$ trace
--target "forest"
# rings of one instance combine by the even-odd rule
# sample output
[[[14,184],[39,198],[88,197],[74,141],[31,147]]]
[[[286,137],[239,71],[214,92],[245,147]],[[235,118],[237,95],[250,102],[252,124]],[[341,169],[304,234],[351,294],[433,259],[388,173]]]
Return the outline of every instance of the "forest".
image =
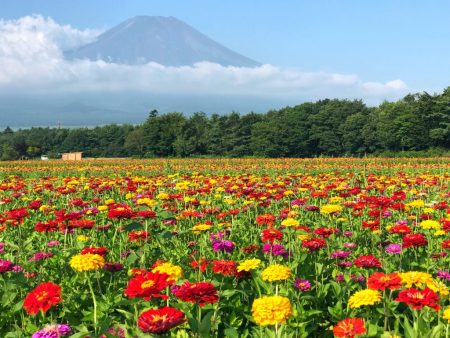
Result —
[[[7,126],[0,134],[0,160],[33,159],[45,154],[52,158],[59,158],[62,152],[82,151],[84,157],[135,157],[139,158],[208,156],[215,157],[291,157],[393,155],[402,153],[422,155],[427,152],[434,155],[448,155],[450,148],[450,86],[439,94],[420,93],[410,94],[395,102],[384,102],[375,107],[369,107],[360,100],[325,99],[315,102],[308,102],[260,114],[252,112],[245,114],[234,112],[224,115],[197,112],[188,116],[180,112],[159,114],[155,109],[151,111],[146,121],[139,125],[108,125],[91,128],[36,128],[13,130]]]

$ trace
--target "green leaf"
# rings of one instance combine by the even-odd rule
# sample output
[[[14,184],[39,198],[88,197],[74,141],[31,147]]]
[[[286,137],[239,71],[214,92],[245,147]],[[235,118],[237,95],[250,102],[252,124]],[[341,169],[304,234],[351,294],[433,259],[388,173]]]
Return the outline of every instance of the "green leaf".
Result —
[[[239,334],[237,330],[233,328],[228,328],[224,330],[225,336],[231,338],[239,338]]]
[[[198,329],[199,333],[203,334],[207,334],[210,333],[211,327],[211,318],[213,314],[213,311],[209,311],[203,318],[200,325]]]

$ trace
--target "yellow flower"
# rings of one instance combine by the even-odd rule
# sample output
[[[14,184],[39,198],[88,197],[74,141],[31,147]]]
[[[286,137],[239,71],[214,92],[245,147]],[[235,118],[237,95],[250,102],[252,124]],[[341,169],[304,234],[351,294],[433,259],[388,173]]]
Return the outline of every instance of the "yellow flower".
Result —
[[[107,199],[104,203],[105,205],[109,205],[115,203],[115,200],[113,199]]]
[[[249,259],[240,263],[236,270],[239,272],[244,271],[248,271],[252,270],[256,268],[261,264],[261,260],[259,259]]]
[[[194,226],[193,225],[192,230],[193,230],[195,234],[199,234],[203,231],[209,230],[211,227],[211,225],[205,224],[198,224]]]
[[[446,234],[447,233],[443,230],[437,230],[436,232],[435,230],[434,236],[442,236]]]
[[[163,192],[159,193],[156,197],[157,199],[162,200],[166,200],[170,199],[170,195],[168,193]]]
[[[421,222],[420,225],[423,229],[439,229],[440,227],[440,226],[439,222],[432,220],[425,220]]]
[[[85,241],[89,240],[89,237],[88,237],[84,235],[79,235],[78,237],[77,235],[77,240],[81,242],[85,242]]]
[[[282,225],[286,227],[297,226],[299,225],[299,222],[296,220],[292,218],[287,218],[281,222],[281,226]]]
[[[448,307],[444,310],[443,315],[443,319],[445,319],[449,321],[450,321],[450,307]]]
[[[416,200],[415,200],[411,202],[406,204],[407,207],[414,208],[419,208],[424,207],[425,204],[423,200],[418,199]]]
[[[434,211],[434,209],[429,207],[423,209],[423,213],[428,214],[432,214]]]
[[[349,299],[348,304],[350,308],[358,308],[365,305],[372,305],[381,300],[381,295],[379,291],[370,289],[366,289],[364,290],[358,291],[353,294]]]
[[[291,304],[288,298],[281,296],[263,296],[263,297],[255,299],[252,306],[252,315],[254,320],[257,324],[262,326],[280,324],[285,323],[291,314],[292,313]]]
[[[343,209],[343,207],[339,205],[333,204],[326,204],[328,205],[323,205],[320,209],[320,213],[323,214],[330,215],[341,212]]]
[[[280,281],[288,279],[292,276],[292,272],[290,268],[282,265],[276,264],[267,267],[262,273],[262,279],[265,281]]]
[[[178,280],[182,275],[183,272],[181,267],[173,264],[169,262],[165,262],[155,267],[152,271],[153,273],[157,272],[161,273],[165,273],[170,276],[171,280],[174,282],[178,281]]]
[[[95,254],[80,254],[72,257],[70,261],[70,266],[75,270],[81,272],[86,271],[97,270],[103,267],[105,263],[104,259],[101,255]]]
[[[307,234],[299,234],[298,237],[298,239],[302,241],[307,240],[311,238],[311,236]]]
[[[431,274],[426,273],[417,271],[410,271],[408,272],[399,273],[399,275],[401,279],[402,285],[403,283],[406,288],[412,288],[413,286],[420,287],[431,285],[435,284],[434,283],[433,279]]]

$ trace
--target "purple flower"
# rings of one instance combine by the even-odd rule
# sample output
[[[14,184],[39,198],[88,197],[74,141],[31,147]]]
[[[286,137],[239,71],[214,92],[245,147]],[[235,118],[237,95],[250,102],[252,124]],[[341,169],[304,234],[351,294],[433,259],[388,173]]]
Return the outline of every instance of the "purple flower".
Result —
[[[395,243],[391,244],[389,244],[385,249],[388,254],[397,254],[401,253],[402,249],[402,248],[401,244]]]
[[[345,231],[344,233],[343,231],[343,236],[348,237],[350,237],[354,234],[350,231]]]
[[[0,253],[3,253],[4,252],[4,248],[5,244],[4,243],[0,243]]]
[[[6,260],[0,260],[0,273],[5,273],[3,272],[11,271],[13,267],[13,262]]]
[[[234,243],[231,241],[227,240],[219,241],[221,240],[216,240],[212,242],[212,247],[215,252],[222,251],[228,252],[229,253],[233,252],[234,247]]]
[[[299,290],[299,291],[304,292],[308,291],[311,287],[311,283],[308,280],[304,279],[297,278],[294,282],[295,287]]]
[[[42,329],[34,333],[33,332],[32,338],[57,338],[66,336],[70,334],[71,332],[71,328],[69,325],[63,324],[51,324],[53,325],[49,325]]]
[[[407,225],[407,220],[398,220],[396,223],[396,225]]]
[[[338,250],[340,251],[336,251],[331,254],[330,257],[336,259],[344,259],[348,257],[351,253],[350,251],[346,251]]]
[[[117,262],[113,263],[111,263],[107,262],[106,264],[105,262],[104,269],[112,273],[120,271],[123,269],[123,265],[122,264]]]
[[[275,244],[267,243],[263,245],[262,250],[264,253],[268,253],[273,255],[276,256],[280,256],[280,255],[286,258],[290,255],[289,254],[285,249],[284,246],[280,244]]]
[[[437,272],[437,277],[441,279],[443,279],[449,281],[450,281],[450,272],[441,270]]]
[[[392,216],[392,212],[389,210],[384,210],[382,213],[382,217],[385,218]]]

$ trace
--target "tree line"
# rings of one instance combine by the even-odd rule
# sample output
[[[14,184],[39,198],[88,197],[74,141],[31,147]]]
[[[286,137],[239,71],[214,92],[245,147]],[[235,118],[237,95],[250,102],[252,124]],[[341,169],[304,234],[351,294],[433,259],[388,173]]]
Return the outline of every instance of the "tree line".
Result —
[[[187,116],[178,112],[159,114],[155,109],[150,113],[147,120],[140,125],[109,125],[92,128],[35,128],[13,131],[9,127],[0,133],[0,159],[7,160],[38,157],[43,154],[57,159],[62,152],[82,151],[85,157],[168,157],[215,156],[242,157],[246,156],[275,157],[354,156],[393,153],[404,151],[430,151],[437,153],[447,153],[450,148],[450,86],[440,94],[425,93],[410,94],[395,102],[384,102],[376,107],[368,107],[360,100],[327,99],[269,111],[264,114],[250,113],[242,115],[233,111],[226,115],[213,114],[209,116],[201,112]]]

